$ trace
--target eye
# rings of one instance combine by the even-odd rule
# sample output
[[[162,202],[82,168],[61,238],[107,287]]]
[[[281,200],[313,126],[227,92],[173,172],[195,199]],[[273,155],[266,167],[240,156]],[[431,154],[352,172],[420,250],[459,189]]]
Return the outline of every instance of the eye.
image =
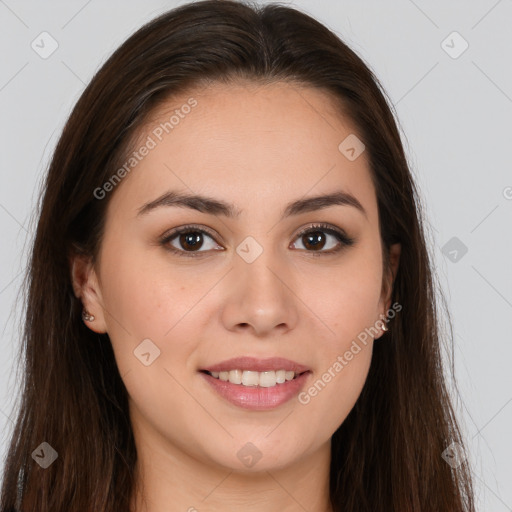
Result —
[[[204,228],[200,228],[192,225],[187,225],[173,230],[162,239],[160,243],[166,248],[172,252],[184,257],[196,257],[209,250],[224,250],[222,247],[215,243],[213,239],[214,235]],[[214,244],[210,244],[210,248],[206,243],[206,250],[200,251],[198,250],[204,247],[204,242],[205,234]],[[175,239],[177,239],[175,243],[182,247],[177,247],[170,243]]]
[[[316,256],[333,254],[337,253],[346,246],[351,246],[355,243],[355,239],[348,237],[343,231],[326,224],[320,223],[308,227],[300,232],[297,237],[304,249]],[[331,237],[331,248],[328,250],[322,250],[328,244],[328,237]],[[301,247],[297,247],[296,243],[290,244],[295,248],[303,249]]]
[[[205,228],[193,225],[187,225],[172,230],[171,232],[165,235],[160,242],[166,249],[180,256],[189,257],[199,257],[211,250],[226,250],[216,243],[214,239],[216,235]],[[297,243],[292,243],[289,247],[291,248],[304,250],[314,256],[327,255],[331,255],[337,253],[347,246],[351,246],[355,243],[355,239],[349,237],[343,231],[326,224],[321,223],[310,226],[303,230],[297,235],[296,240],[299,240],[303,247],[297,247]],[[322,250],[328,243],[329,237],[331,237],[331,241],[329,250]],[[205,241],[205,237],[210,240],[210,247]]]

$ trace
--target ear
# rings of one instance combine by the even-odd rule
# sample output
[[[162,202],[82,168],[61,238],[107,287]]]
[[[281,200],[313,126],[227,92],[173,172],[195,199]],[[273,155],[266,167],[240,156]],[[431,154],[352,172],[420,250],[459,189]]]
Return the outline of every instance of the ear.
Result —
[[[387,312],[391,306],[391,297],[394,283],[398,269],[401,251],[401,244],[397,243],[390,246],[389,255],[389,267],[383,279],[383,281],[380,301],[379,304],[379,310],[382,318],[385,318]]]
[[[88,328],[97,333],[105,333],[107,332],[100,284],[95,270],[89,258],[82,255],[72,255],[69,260],[70,264],[72,284],[75,296],[81,300],[83,307],[96,318],[91,322],[85,322]]]
[[[401,244],[397,243],[390,246],[389,255],[389,267],[388,272],[384,279],[382,294],[382,299],[385,306],[385,311],[382,311],[384,315],[391,306],[391,296],[394,283],[395,279],[398,269],[401,251]]]

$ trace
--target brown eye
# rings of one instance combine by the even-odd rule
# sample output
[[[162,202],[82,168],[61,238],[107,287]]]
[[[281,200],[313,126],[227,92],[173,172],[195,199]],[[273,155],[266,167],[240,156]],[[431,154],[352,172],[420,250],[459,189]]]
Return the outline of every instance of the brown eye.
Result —
[[[178,239],[181,246],[182,247],[187,250],[195,250],[199,249],[203,245],[203,241],[202,234],[196,231],[197,232],[192,232],[184,233],[180,234]]]
[[[326,236],[324,232],[320,231],[313,231],[315,232],[310,232],[302,236],[303,243],[306,248],[316,250],[321,249],[325,246],[326,242]]]
[[[202,228],[197,228],[193,226],[184,226],[174,230],[163,238],[160,243],[166,248],[172,252],[182,256],[202,256],[210,250],[225,250],[216,243],[211,234]]]
[[[210,250],[222,251],[226,250],[215,242],[214,235],[205,229],[191,225],[187,225],[173,230],[160,241],[160,244],[170,251],[180,256],[191,257],[195,257],[206,256]],[[349,237],[342,231],[324,224],[310,226],[299,233],[296,238],[299,242],[292,243],[289,247],[303,250],[315,256],[326,255],[332,255],[337,253],[347,246],[351,246],[355,243],[355,239]]]
[[[294,248],[303,249],[310,253],[327,254],[332,254],[336,253],[346,246],[354,245],[355,239],[349,237],[343,232],[324,224],[320,224],[309,227],[298,234],[297,239],[301,241],[303,247],[297,247],[297,243],[292,244]],[[327,246],[326,250],[323,249]]]

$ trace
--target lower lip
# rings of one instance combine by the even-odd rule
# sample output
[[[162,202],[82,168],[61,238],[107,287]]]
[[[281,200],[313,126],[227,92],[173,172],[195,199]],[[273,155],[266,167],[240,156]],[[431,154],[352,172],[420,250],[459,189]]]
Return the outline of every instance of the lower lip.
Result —
[[[287,402],[297,395],[304,386],[310,373],[309,371],[302,374],[290,381],[270,387],[248,386],[233,384],[228,381],[223,381],[203,372],[200,373],[218,394],[231,403],[242,408],[252,410],[268,410],[273,409]]]

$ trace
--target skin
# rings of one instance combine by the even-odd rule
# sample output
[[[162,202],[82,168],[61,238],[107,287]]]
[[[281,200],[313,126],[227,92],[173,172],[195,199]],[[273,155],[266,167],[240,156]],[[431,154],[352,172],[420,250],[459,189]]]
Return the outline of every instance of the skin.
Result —
[[[247,83],[214,85],[173,98],[157,111],[139,139],[144,140],[154,127],[193,96],[199,104],[122,180],[110,198],[103,241],[96,267],[78,256],[71,262],[75,292],[95,320],[86,324],[95,332],[108,333],[130,400],[130,413],[139,459],[136,476],[144,488],[146,503],[138,492],[133,501],[135,512],[201,511],[330,511],[328,492],[331,437],[353,408],[367,377],[372,353],[373,339],[305,406],[295,398],[273,410],[254,412],[234,406],[215,393],[197,370],[236,356],[285,357],[311,367],[306,390],[347,351],[358,334],[377,323],[390,307],[389,292],[398,265],[400,245],[391,247],[392,272],[383,274],[377,203],[365,152],[352,162],[338,150],[338,144],[357,129],[337,113],[332,98],[320,90],[280,82],[265,86]],[[169,190],[202,194],[232,203],[243,212],[235,219],[177,207],[162,207],[138,217],[137,210]],[[202,257],[176,256],[158,243],[168,230],[191,223],[209,228],[219,236],[203,235]],[[352,193],[366,209],[366,216],[353,206],[337,205],[280,220],[285,205],[296,199],[341,190]],[[321,221],[345,231],[356,242],[335,254],[317,256],[299,230]],[[252,236],[264,250],[254,262],[248,264],[235,250],[247,236]],[[132,352],[147,337],[160,349],[160,356],[147,367]],[[262,457],[253,467],[246,467],[236,454],[248,441],[257,447]],[[321,252],[340,244],[329,232]],[[186,252],[178,236],[167,244]]]

